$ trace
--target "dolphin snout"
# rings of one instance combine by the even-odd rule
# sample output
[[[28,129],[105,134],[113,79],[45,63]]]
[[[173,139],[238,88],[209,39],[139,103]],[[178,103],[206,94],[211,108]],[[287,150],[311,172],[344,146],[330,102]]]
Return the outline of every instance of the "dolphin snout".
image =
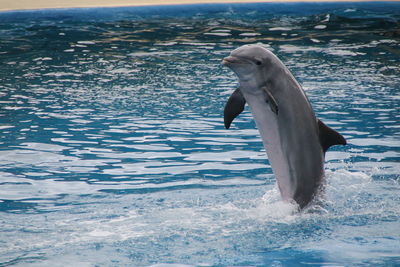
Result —
[[[225,57],[222,61],[222,64],[225,65],[235,64],[240,63],[240,60],[238,58],[231,56],[227,56],[229,57]]]

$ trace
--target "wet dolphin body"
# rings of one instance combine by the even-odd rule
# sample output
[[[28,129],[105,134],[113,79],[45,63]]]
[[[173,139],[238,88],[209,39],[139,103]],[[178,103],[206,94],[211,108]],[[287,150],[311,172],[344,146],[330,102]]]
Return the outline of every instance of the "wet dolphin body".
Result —
[[[249,105],[259,131],[273,171],[275,175],[281,195],[284,201],[292,202],[293,200],[302,208],[308,205],[317,193],[322,183],[324,175],[323,165],[326,152],[330,146],[341,144],[345,146],[346,140],[339,133],[327,126],[317,118],[302,88],[284,64],[270,51],[259,45],[244,45],[231,52],[230,56],[224,58],[223,63],[235,72],[239,79],[240,87],[233,92],[225,106],[224,115],[225,126],[228,130],[234,118],[242,112],[246,103]]]

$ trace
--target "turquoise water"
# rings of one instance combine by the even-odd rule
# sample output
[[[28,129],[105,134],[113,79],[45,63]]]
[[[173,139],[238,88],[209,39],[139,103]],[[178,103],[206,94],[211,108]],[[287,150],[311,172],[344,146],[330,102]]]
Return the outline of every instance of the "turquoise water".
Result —
[[[281,4],[205,5],[162,7],[47,10],[0,13],[0,266],[400,266],[400,136],[399,131],[400,71],[400,3],[342,3],[338,4]],[[327,179],[324,198],[319,205],[300,213],[292,206],[282,202],[259,135],[248,109],[236,119],[229,131],[224,129],[222,116],[224,104],[237,83],[236,76],[219,62],[235,48],[245,43],[262,43],[280,57],[303,86],[319,118],[345,136],[349,145],[335,147],[328,152],[325,166]]]

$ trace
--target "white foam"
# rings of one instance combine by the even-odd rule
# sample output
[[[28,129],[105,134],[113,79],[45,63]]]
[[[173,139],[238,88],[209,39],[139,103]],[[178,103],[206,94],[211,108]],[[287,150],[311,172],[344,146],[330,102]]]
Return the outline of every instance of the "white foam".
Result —
[[[253,218],[264,222],[268,221],[289,223],[295,219],[299,215],[298,210],[298,205],[293,203],[287,202],[282,201],[280,193],[276,185],[275,187],[265,193],[260,202],[251,212],[254,217]]]
[[[113,233],[109,231],[99,230],[100,229],[96,229],[88,233],[90,236],[97,237],[107,237],[113,235]]]
[[[369,184],[372,180],[371,176],[365,173],[357,171],[358,172],[352,172],[345,169],[340,169],[336,171],[332,171],[326,170],[326,174],[328,182],[328,186],[333,189],[338,189],[340,192],[351,191],[358,188],[363,185]]]

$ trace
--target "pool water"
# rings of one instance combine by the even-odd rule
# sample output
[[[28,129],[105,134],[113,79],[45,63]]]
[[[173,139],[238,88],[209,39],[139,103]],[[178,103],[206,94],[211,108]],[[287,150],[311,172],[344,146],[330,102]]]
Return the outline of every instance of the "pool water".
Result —
[[[268,4],[202,5],[152,7],[43,10],[0,13],[0,266],[361,266],[400,266],[400,26],[400,3]],[[319,203],[300,213],[292,205],[282,202],[258,132],[248,108],[234,122],[230,130],[224,130],[223,107],[232,90],[237,87],[237,79],[229,69],[221,65],[221,60],[237,47],[249,43],[261,43],[273,51],[288,67],[304,88],[318,117],[346,137],[349,145],[333,147],[327,154],[325,194]]]

